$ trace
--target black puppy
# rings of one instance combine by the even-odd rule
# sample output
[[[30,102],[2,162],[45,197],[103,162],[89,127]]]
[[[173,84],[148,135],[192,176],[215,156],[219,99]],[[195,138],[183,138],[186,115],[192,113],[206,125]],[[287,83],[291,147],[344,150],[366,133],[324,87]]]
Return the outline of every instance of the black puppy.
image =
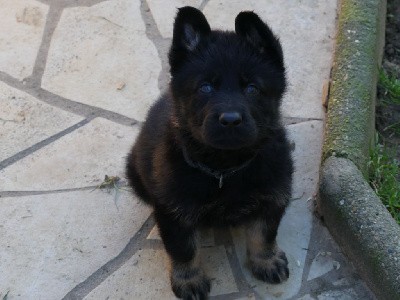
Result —
[[[289,277],[288,262],[284,253],[276,244],[277,229],[290,198],[293,166],[285,131],[280,122],[280,102],[286,86],[284,62],[280,43],[266,24],[254,12],[241,12],[235,19],[235,32],[212,31],[204,15],[197,9],[190,7],[180,8],[175,20],[172,44],[169,55],[172,78],[169,91],[158,100],[150,110],[139,136],[128,158],[127,175],[134,190],[142,199],[154,207],[154,214],[163,242],[172,262],[171,280],[172,288],[176,296],[186,299],[205,299],[210,289],[210,283],[200,266],[197,247],[197,229],[201,226],[235,225],[242,224],[246,226],[249,265],[255,277],[268,282],[279,283]]]

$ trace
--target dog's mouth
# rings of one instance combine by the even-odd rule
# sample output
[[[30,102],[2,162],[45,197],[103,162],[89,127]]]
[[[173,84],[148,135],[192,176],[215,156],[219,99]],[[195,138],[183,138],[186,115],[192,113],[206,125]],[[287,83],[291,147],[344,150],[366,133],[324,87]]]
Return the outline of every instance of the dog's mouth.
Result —
[[[227,140],[223,139],[225,140],[219,140],[213,141],[210,143],[208,143],[211,147],[222,150],[238,150],[252,145],[249,145],[251,144],[240,141],[234,140]]]
[[[201,136],[204,143],[211,147],[223,150],[235,150],[243,148],[251,147],[256,141],[257,137],[257,130],[251,126],[243,124],[239,127],[235,128],[222,128],[218,126],[210,126],[204,125]]]

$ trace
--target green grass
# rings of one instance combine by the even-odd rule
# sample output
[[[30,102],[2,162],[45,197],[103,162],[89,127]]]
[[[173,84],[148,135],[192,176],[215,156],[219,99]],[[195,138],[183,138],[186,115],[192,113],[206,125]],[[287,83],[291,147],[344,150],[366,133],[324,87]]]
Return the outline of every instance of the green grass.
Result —
[[[371,187],[373,188],[395,220],[400,224],[400,181],[398,180],[400,172],[399,162],[394,159],[393,151],[385,147],[378,141],[377,145],[371,151],[370,156],[370,160],[368,165],[369,169],[369,179]]]
[[[381,104],[385,106],[390,106],[396,105],[394,106],[400,105],[400,81],[395,75],[391,75],[387,73],[382,69],[379,74],[379,85],[383,91],[383,95]],[[383,129],[384,132],[394,133],[400,136],[400,120],[392,124]]]
[[[385,97],[384,102],[387,104],[400,104],[400,81],[396,76],[387,74],[385,71],[381,70],[379,74],[379,84],[381,88],[383,88]]]

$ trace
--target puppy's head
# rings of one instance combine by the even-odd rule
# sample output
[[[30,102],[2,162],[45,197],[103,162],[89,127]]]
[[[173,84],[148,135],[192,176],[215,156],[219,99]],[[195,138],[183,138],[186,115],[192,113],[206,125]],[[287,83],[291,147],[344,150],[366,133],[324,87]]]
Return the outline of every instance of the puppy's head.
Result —
[[[278,125],[280,100],[286,88],[285,71],[282,50],[279,42],[267,25],[254,12],[240,12],[235,21],[235,32],[212,31],[204,15],[197,9],[190,7],[180,8],[175,20],[172,45],[170,50],[169,57],[172,78],[171,83],[171,89],[178,126],[198,141],[208,146],[219,149],[239,149],[247,147],[251,147],[268,138],[272,129]]]

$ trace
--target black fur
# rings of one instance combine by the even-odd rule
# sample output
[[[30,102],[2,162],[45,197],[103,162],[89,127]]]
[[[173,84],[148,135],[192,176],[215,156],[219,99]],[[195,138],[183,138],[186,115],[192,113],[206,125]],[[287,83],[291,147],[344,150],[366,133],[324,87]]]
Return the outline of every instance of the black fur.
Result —
[[[275,241],[278,226],[290,198],[293,166],[285,131],[280,121],[280,102],[286,87],[285,71],[282,50],[279,42],[267,25],[254,12],[242,12],[235,19],[235,32],[212,31],[203,14],[195,8],[185,7],[180,9],[175,20],[173,40],[169,56],[172,77],[169,90],[152,107],[127,161],[127,175],[134,190],[142,199],[154,207],[155,217],[166,249],[172,260],[172,286],[176,295],[185,299],[206,298],[210,287],[210,282],[200,268],[197,257],[196,232],[199,226],[248,225],[251,229],[248,234],[249,260],[253,271],[257,278],[272,282],[280,282],[288,277],[287,261],[282,251],[276,246]],[[220,180],[203,169],[218,173],[233,169],[223,180],[220,189]],[[202,166],[193,168],[193,163]]]

